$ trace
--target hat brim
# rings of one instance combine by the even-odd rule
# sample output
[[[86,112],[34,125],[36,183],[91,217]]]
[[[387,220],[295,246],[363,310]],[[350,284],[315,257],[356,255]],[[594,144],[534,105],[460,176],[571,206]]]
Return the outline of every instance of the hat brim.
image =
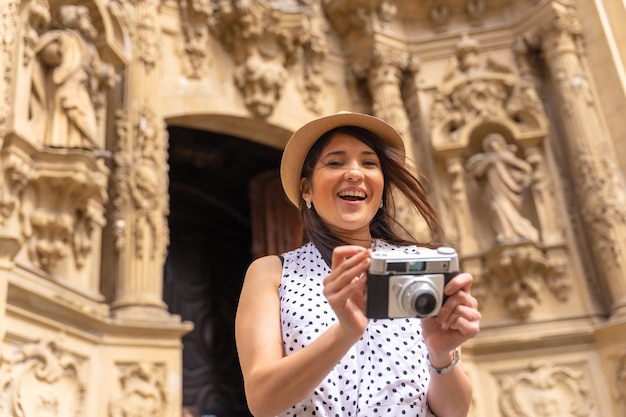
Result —
[[[401,136],[397,130],[387,123],[380,119],[366,114],[347,112],[340,112],[333,115],[318,118],[304,125],[295,132],[286,144],[282,157],[280,171],[283,188],[288,198],[296,207],[300,207],[301,199],[301,192],[300,188],[302,167],[305,159],[312,146],[319,138],[332,129],[345,126],[356,126],[367,130],[379,137],[382,141],[404,153],[405,151],[404,143]]]

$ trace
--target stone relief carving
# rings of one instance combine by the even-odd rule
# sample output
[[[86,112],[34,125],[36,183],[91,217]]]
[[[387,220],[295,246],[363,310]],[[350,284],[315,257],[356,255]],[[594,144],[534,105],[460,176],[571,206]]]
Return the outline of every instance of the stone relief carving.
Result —
[[[72,254],[75,267],[79,271],[85,264],[86,260],[92,253],[92,240],[100,235],[94,232],[101,230],[105,223],[103,205],[107,200],[106,186],[109,172],[102,160],[94,160],[82,153],[75,154],[47,156],[46,168],[39,168],[36,164],[40,154],[35,155],[35,168],[20,175],[28,179],[28,183],[24,188],[20,209],[20,216],[22,220],[22,233],[28,239],[27,244],[29,257],[34,264],[45,271],[69,275],[72,268],[64,262]]]
[[[28,24],[25,28],[23,37],[24,41],[23,64],[25,66],[29,65],[36,53],[36,49],[40,38],[39,34],[50,22],[51,18],[49,8],[48,0],[35,0],[29,4]]]
[[[551,2],[551,8],[554,18],[527,38],[539,47],[555,87],[554,95],[558,99],[555,107],[559,112],[562,131],[568,145],[562,149],[571,167],[570,177],[586,232],[588,248],[593,252],[598,275],[609,288],[609,302],[612,313],[619,314],[626,310],[626,287],[623,280],[626,257],[625,245],[626,241],[626,186],[617,162],[617,156],[604,120],[604,115],[595,103],[592,78],[588,73],[588,63],[583,43],[582,26],[573,3]]]
[[[213,9],[209,18],[209,27],[216,36],[233,56],[237,66],[235,70],[235,82],[243,95],[246,106],[258,117],[268,117],[279,99],[288,76],[287,70],[298,60],[302,60],[305,69],[303,86],[307,92],[305,103],[314,111],[319,110],[318,103],[321,86],[320,66],[326,56],[325,43],[326,34],[319,7],[312,5],[300,5],[296,9],[285,6],[270,5],[260,1],[236,2],[221,2]]]
[[[81,364],[79,359],[62,349],[57,342],[49,341],[23,345],[15,352],[0,358],[0,417],[38,417],[42,416],[59,417],[77,417],[83,414],[83,406],[86,389],[81,377]]]
[[[187,23],[183,29],[183,41],[181,47],[183,51],[183,73],[187,78],[194,79],[200,79],[207,69],[209,64],[209,60],[207,56],[207,44],[209,37],[208,29],[205,23],[199,22]]]
[[[447,71],[444,75],[438,89],[439,93],[447,96],[454,108],[460,111],[468,118],[486,114],[502,114],[505,107],[504,103],[509,97],[510,92],[518,78],[511,67],[506,64],[496,61],[489,57],[482,61],[479,54],[477,41],[465,35],[457,45],[456,54],[451,60]]]
[[[521,240],[537,241],[539,235],[537,229],[520,212],[524,198],[524,193],[530,185],[533,175],[533,170],[530,164],[515,154],[517,147],[513,145],[509,145],[500,133],[490,133],[484,137],[483,142],[484,152],[472,155],[467,161],[466,166],[470,174],[477,179],[485,193],[486,204],[489,208],[490,216],[495,233],[497,243],[515,242]]]
[[[486,13],[487,6],[485,0],[468,0],[465,5],[465,11],[471,23],[476,26],[482,24]]]
[[[529,243],[497,247],[485,255],[485,275],[488,279],[493,291],[500,296],[505,307],[513,318],[526,319],[540,302],[540,296],[544,286],[560,301],[565,301],[569,298],[572,283],[565,273],[567,260],[554,256],[548,258],[536,245]]]
[[[614,390],[616,398],[626,412],[626,347],[615,357],[615,361],[616,365],[615,370]]]
[[[2,81],[0,81],[0,139],[4,137],[6,133],[6,125],[8,120],[12,113],[9,103],[12,101],[10,95],[10,89],[14,76],[14,67],[13,50],[16,40],[13,34],[17,33],[18,21],[18,10],[20,2],[16,0],[11,0],[3,3],[3,7],[0,11],[0,73],[2,73]]]
[[[450,7],[447,5],[442,3],[440,4],[436,4],[432,6],[429,12],[429,17],[432,24],[434,32],[442,32],[446,30],[450,20],[450,13],[451,15]]]
[[[168,399],[166,388],[165,366],[160,364],[143,362],[127,364],[118,364],[117,368],[119,375],[118,381],[120,394],[109,403],[109,417],[162,417],[167,415]]]
[[[555,219],[556,213],[554,196],[547,193],[551,187],[546,178],[541,140],[547,133],[547,118],[535,88],[531,70],[525,59],[520,39],[515,43],[514,53],[521,75],[517,74],[510,65],[479,54],[478,43],[465,35],[458,43],[448,69],[437,86],[431,107],[432,141],[436,154],[445,159],[450,181],[449,200],[454,201],[455,215],[450,217],[454,223],[460,251],[470,255],[462,261],[478,278],[475,290],[483,300],[488,300],[487,291],[495,291],[506,296],[503,300],[505,308],[514,318],[527,319],[540,301],[540,294],[546,288],[560,302],[568,301],[572,286],[567,269],[567,252],[563,243],[562,225]],[[471,237],[475,232],[475,224],[471,211],[483,205],[487,207],[494,238],[489,247]],[[517,145],[523,147],[523,157],[517,153]],[[475,151],[482,144],[483,152]],[[461,172],[461,160],[466,171]]]
[[[500,387],[499,405],[502,416],[507,417],[589,417],[594,409],[593,397],[585,383],[585,376],[582,371],[564,366],[558,366],[542,362],[531,364],[528,370],[514,375],[499,376],[497,380]]]
[[[136,256],[141,259],[146,252],[151,259],[164,254],[168,243],[168,230],[160,207],[167,206],[167,196],[161,193],[161,161],[166,160],[166,140],[163,136],[162,122],[149,107],[140,110],[138,120],[132,127],[131,132],[127,132],[126,125],[127,121],[123,111],[117,111],[117,122],[119,139],[114,157],[117,168],[115,172],[116,181],[120,186],[113,201],[117,218],[113,225],[116,248],[121,251],[125,245],[125,230],[129,226],[134,238]],[[132,225],[127,225],[122,214],[130,203],[135,210],[136,222]]]
[[[35,47],[36,59],[33,69],[32,86],[29,114],[37,136],[41,138],[44,146],[72,148],[101,148],[103,141],[99,133],[105,101],[104,96],[106,87],[111,87],[116,80],[114,67],[102,61],[92,42],[97,33],[91,22],[88,9],[84,6],[64,6],[59,9],[57,18],[50,30],[44,33]]]

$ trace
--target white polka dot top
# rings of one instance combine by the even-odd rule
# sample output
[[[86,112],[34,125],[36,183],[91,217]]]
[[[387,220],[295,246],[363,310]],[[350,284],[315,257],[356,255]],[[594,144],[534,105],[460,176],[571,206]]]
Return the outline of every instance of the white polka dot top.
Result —
[[[429,378],[426,362],[427,351],[421,335],[421,321],[417,319],[386,319],[382,320],[371,320],[363,336],[347,353],[314,391],[300,402],[284,412],[279,416],[356,417],[406,416],[421,417],[434,417],[427,404],[426,394]],[[331,272],[314,244],[309,243],[297,249],[284,254],[283,273],[279,289],[283,343],[286,354],[292,354],[308,345],[338,320],[323,293],[323,278]],[[401,248],[377,240],[374,250],[401,250]]]

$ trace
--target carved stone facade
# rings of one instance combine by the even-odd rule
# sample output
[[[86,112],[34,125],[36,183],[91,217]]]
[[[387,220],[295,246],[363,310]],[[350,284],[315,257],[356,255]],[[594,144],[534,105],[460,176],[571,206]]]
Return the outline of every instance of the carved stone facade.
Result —
[[[428,2],[389,0],[126,0],[67,2],[59,0],[0,0],[0,417],[65,416],[181,416],[184,380],[181,341],[194,327],[164,302],[164,268],[170,244],[170,170],[171,126],[237,137],[280,151],[293,130],[317,116],[348,110],[371,113],[391,122],[403,135],[409,156],[431,181],[429,190],[442,216],[447,243],[459,251],[463,269],[472,273],[483,316],[481,335],[464,345],[464,362],[476,389],[471,416],[516,417],[616,417],[626,415],[626,131],[622,128],[626,107],[626,15],[622,0],[436,0]],[[239,395],[224,396],[220,386],[237,386],[230,381],[211,382],[210,396],[224,411],[230,401],[246,407]],[[395,209],[409,231],[419,235],[424,224],[399,201]],[[208,333],[227,322],[229,309],[222,307],[206,320]],[[233,358],[236,352],[227,342],[219,355]]]

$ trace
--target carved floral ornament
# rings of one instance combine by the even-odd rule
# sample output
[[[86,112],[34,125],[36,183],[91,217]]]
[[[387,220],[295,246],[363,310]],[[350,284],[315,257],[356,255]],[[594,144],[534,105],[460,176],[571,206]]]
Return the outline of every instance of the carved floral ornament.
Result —
[[[298,80],[304,94],[305,104],[313,111],[320,111],[320,96],[322,87],[321,66],[325,58],[327,49],[327,28],[319,5],[314,2],[303,4],[284,4],[258,0],[244,1],[221,1],[212,6],[198,0],[181,3],[183,19],[189,20],[184,24],[194,29],[183,31],[184,40],[192,40],[195,47],[184,47],[188,71],[186,75],[196,79],[201,76],[200,71],[206,60],[198,45],[207,39],[204,27],[199,22],[208,21],[208,28],[232,56],[236,65],[234,81],[242,94],[246,105],[256,116],[265,117],[270,115],[281,96],[284,85],[289,76],[288,70],[298,61],[304,70]],[[205,17],[199,20],[198,15]]]
[[[501,413],[505,417],[589,417],[594,407],[594,400],[585,382],[584,371],[565,366],[559,366],[543,362],[531,364],[528,369],[515,375],[498,376],[497,380],[500,387],[500,393],[499,404]]]
[[[85,387],[81,377],[81,362],[73,355],[62,349],[58,342],[50,341],[42,341],[23,345],[13,353],[0,358],[0,417],[39,417],[43,416],[58,417],[77,417],[83,414]]]
[[[119,394],[109,405],[109,417],[162,417],[166,415],[169,401],[165,385],[166,379],[166,370],[164,365],[145,362],[117,364],[116,368],[118,372]]]

